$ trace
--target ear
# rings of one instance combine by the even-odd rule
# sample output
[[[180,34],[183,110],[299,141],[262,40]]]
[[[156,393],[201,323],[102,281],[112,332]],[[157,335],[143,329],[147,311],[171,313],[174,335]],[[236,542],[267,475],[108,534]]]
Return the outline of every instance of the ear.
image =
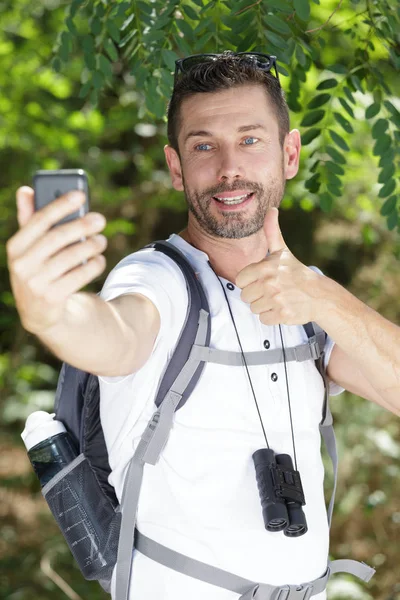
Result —
[[[168,167],[170,172],[172,184],[174,188],[178,191],[184,191],[181,164],[180,159],[177,152],[169,145],[164,145],[164,151]]]
[[[284,170],[286,179],[292,179],[297,173],[299,168],[299,164],[301,144],[301,139],[299,131],[296,128],[286,135],[284,142],[283,148],[284,160]]]

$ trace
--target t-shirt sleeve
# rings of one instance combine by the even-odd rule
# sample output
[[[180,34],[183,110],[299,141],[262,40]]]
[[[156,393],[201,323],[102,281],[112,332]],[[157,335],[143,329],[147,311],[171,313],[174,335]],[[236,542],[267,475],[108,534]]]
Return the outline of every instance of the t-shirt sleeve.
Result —
[[[160,317],[160,329],[153,348],[153,352],[162,343],[173,345],[173,341],[177,340],[185,316],[188,301],[184,277],[179,268],[170,258],[150,248],[141,250],[126,257],[110,272],[99,295],[107,302],[122,295],[135,293],[140,294],[150,299],[158,310]],[[120,383],[135,373],[122,376],[98,376],[105,383]]]
[[[330,358],[331,358],[332,351],[335,345],[334,341],[328,334],[325,343],[325,348],[324,365],[325,371],[327,370]],[[328,378],[329,384],[329,395],[334,396],[338,395],[345,391],[343,387],[340,386]],[[321,275],[324,275],[322,271],[318,267],[314,266],[308,267]]]

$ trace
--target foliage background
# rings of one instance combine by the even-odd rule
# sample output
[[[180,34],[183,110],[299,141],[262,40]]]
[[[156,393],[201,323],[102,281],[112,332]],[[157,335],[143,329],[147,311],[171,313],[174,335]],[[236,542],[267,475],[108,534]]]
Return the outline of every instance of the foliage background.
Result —
[[[92,209],[104,213],[108,222],[105,232],[109,240],[106,273],[86,289],[98,292],[107,274],[120,259],[153,239],[166,237],[184,226],[186,218],[184,199],[171,188],[162,149],[166,141],[165,108],[171,85],[174,58],[191,53],[228,49],[269,51],[281,58],[281,77],[292,112],[292,126],[301,128],[303,144],[301,172],[288,186],[279,216],[284,236],[294,254],[306,264],[314,264],[388,319],[400,323],[398,301],[400,289],[398,221],[400,8],[395,1],[257,1],[118,2],[42,0],[3,0],[0,4],[0,333],[0,598],[10,600],[46,599],[101,600],[107,597],[96,584],[83,581],[45,505],[19,436],[27,414],[39,408],[51,411],[60,362],[21,327],[10,290],[4,242],[17,231],[15,189],[29,183],[38,168],[85,168],[90,178]],[[379,571],[367,586],[343,576],[332,579],[330,597],[388,600],[400,599],[399,550],[400,505],[399,420],[388,412],[347,392],[331,400],[340,454],[339,480],[331,540],[331,558],[352,557],[374,566]],[[327,487],[330,491],[331,473],[327,466]]]

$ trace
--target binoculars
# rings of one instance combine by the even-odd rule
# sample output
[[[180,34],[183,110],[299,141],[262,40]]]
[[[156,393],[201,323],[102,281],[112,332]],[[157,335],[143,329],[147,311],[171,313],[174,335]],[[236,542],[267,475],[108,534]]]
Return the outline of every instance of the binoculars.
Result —
[[[306,505],[299,472],[294,470],[291,457],[286,454],[275,454],[272,449],[259,449],[253,455],[253,460],[256,472],[256,477],[262,509],[263,518],[266,529],[271,532],[284,530],[284,535],[291,537],[298,537],[305,534],[308,529],[305,515],[301,506]]]

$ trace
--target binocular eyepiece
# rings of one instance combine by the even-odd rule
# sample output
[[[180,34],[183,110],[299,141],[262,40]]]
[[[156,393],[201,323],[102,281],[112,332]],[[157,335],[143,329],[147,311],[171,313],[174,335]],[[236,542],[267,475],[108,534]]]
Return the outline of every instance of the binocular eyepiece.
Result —
[[[273,450],[265,448],[257,451],[253,454],[253,461],[255,466],[257,483],[262,507],[262,511],[265,528],[269,531],[284,531],[284,535],[291,537],[298,537],[305,534],[308,529],[305,515],[301,506],[306,505],[299,472],[294,470],[291,457],[286,454],[275,454]]]

